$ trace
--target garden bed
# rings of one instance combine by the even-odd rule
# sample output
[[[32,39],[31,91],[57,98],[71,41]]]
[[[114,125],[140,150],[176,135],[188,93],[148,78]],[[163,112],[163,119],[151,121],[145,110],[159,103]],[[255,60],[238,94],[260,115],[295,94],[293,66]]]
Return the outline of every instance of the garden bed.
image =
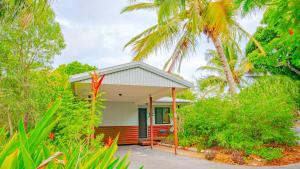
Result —
[[[256,166],[278,166],[291,164],[300,162],[300,146],[290,146],[292,147],[287,146],[269,145],[275,148],[282,148],[283,150],[283,157],[269,161],[266,160],[256,155],[245,155],[244,152],[225,149],[221,147],[213,147],[209,149],[200,151],[197,151],[197,149],[193,147],[184,147],[178,146],[179,151],[179,155],[193,157],[210,160],[211,161],[229,164],[239,165]],[[173,145],[164,143],[160,143],[159,146],[161,150],[167,151],[171,152],[173,147],[175,147]]]

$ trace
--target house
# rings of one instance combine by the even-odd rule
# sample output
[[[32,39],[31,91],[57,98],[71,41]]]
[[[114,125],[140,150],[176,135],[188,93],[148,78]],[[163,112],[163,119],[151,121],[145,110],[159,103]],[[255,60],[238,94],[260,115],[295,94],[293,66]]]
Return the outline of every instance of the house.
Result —
[[[137,144],[144,139],[151,138],[151,142],[153,145],[153,139],[161,137],[167,136],[170,128],[172,127],[173,121],[170,117],[170,113],[176,112],[176,107],[180,105],[190,103],[187,100],[171,98],[170,97],[173,91],[173,97],[178,92],[193,87],[193,84],[183,79],[141,62],[132,62],[99,70],[98,71],[101,75],[105,74],[103,82],[101,86],[100,91],[104,92],[104,103],[105,109],[103,110],[102,121],[99,127],[96,128],[96,133],[104,133],[106,137],[115,137],[119,132],[119,144]],[[70,77],[73,89],[76,96],[82,98],[89,98],[91,91],[91,80],[89,72],[85,73],[79,74]]]

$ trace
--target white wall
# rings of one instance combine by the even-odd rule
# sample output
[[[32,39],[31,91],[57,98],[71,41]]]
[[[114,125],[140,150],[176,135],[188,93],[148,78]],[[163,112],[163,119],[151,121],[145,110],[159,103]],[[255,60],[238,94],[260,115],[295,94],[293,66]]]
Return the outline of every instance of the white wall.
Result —
[[[105,106],[102,117],[102,122],[99,126],[138,126],[138,108],[147,108],[147,112],[149,113],[149,109],[146,105],[142,106],[141,105],[139,106],[135,104],[132,102],[105,102],[104,104]],[[172,114],[172,107],[169,105],[164,104],[160,104],[158,105],[153,105],[153,125],[157,125],[155,123],[155,107],[169,107]],[[147,123],[149,126],[150,122],[149,114],[147,116]],[[170,121],[173,125],[173,121],[171,117]],[[157,124],[160,125],[170,125],[168,124]]]
[[[102,120],[102,124],[101,122],[100,126],[138,126],[138,106],[132,102],[105,102],[104,105],[105,105],[105,109],[103,111]]]

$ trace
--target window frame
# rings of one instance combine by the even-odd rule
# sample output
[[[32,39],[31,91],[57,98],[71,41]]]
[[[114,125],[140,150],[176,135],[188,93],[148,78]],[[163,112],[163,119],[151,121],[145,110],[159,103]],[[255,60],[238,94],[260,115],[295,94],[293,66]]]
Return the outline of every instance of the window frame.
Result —
[[[170,115],[171,111],[170,113],[170,107],[155,107],[154,110],[155,118],[154,122],[155,120],[155,124],[171,124],[171,120]],[[157,109],[162,109],[163,110],[162,113],[162,122],[160,123],[161,122],[157,122]],[[165,113],[164,109],[167,109],[168,111],[168,122],[164,122],[164,116],[165,118],[164,113],[165,115],[164,111]]]

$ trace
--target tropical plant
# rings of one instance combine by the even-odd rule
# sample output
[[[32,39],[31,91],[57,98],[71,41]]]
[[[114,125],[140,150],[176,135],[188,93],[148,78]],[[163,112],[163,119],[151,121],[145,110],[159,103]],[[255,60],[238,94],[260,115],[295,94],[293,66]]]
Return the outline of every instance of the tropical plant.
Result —
[[[206,54],[206,58],[208,61],[208,65],[206,66],[202,66],[197,69],[199,71],[203,71],[206,73],[210,73],[209,75],[199,79],[198,81],[198,85],[200,90],[203,91],[210,89],[214,89],[210,92],[215,92],[219,94],[224,93],[226,88],[228,87],[228,82],[224,73],[224,69],[223,69],[221,61],[218,56],[218,53],[214,50],[209,50]],[[247,85],[247,78],[244,76],[254,70],[252,64],[247,61],[247,58],[242,57],[242,53],[235,49],[233,45],[223,45],[224,47],[224,52],[229,64],[230,69],[233,75],[234,80],[237,85],[238,88],[241,89]]]
[[[207,99],[200,100],[193,105],[184,107],[179,110],[179,117],[182,117],[182,129],[179,134],[179,144],[182,137],[183,141],[182,144],[191,145],[200,144],[199,147],[204,148],[214,146],[221,146],[230,149],[245,151],[246,154],[257,154],[268,160],[272,160],[274,158],[278,158],[282,156],[282,150],[276,148],[268,147],[267,144],[278,145],[291,145],[295,144],[299,138],[296,133],[292,130],[297,109],[299,109],[300,88],[299,83],[286,76],[270,76],[258,79],[253,85],[242,90],[239,94],[234,97],[214,97]]]
[[[220,0],[216,1],[196,0],[153,0],[155,1],[141,3],[137,2],[123,9],[122,13],[125,12],[142,9],[152,9],[157,10],[158,24],[153,26],[131,39],[125,46],[126,47],[132,45],[134,53],[135,53],[134,60],[141,60],[145,58],[153,52],[162,47],[169,49],[171,47],[175,44],[175,48],[171,56],[165,66],[169,71],[173,70],[177,65],[180,69],[180,64],[187,54],[195,49],[199,45],[198,43],[202,33],[212,40],[219,55],[229,86],[230,93],[236,93],[236,85],[222,46],[222,42],[231,42],[237,46],[236,39],[241,35],[248,37],[256,43],[263,54],[263,51],[259,43],[236,22],[236,18],[237,9],[232,1],[233,0]]]
[[[19,126],[19,130],[0,151],[0,167],[9,169],[18,168],[36,168],[40,169],[45,167],[50,168],[114,168],[119,169],[128,168],[129,164],[127,161],[128,156],[127,155],[121,159],[113,157],[117,149],[117,137],[113,144],[109,147],[91,150],[89,146],[83,143],[60,150],[49,140],[47,138],[50,132],[59,120],[59,118],[55,117],[55,113],[58,109],[62,99],[58,99],[50,108],[40,121],[38,123],[34,129],[27,133],[26,133],[23,120],[20,121]]]
[[[91,108],[91,131],[92,129],[91,137],[92,141],[95,137],[95,125],[94,121],[96,114],[96,105],[98,93],[99,87],[100,87],[105,76],[105,74],[101,76],[99,76],[101,75],[95,72],[97,71],[94,71],[94,72],[90,74],[91,78],[92,89],[92,93]]]
[[[62,103],[57,113],[60,118],[58,123],[55,127],[53,131],[55,135],[55,142],[58,144],[62,144],[67,145],[75,143],[79,143],[83,138],[86,138],[94,132],[91,128],[91,125],[97,125],[101,123],[102,112],[103,108],[103,101],[100,93],[97,98],[97,102],[95,105],[97,111],[95,111],[93,117],[91,114],[91,104],[88,98],[80,98],[76,97],[73,93],[72,86],[69,81],[69,76],[75,74],[93,70],[95,69],[95,67],[77,62],[73,62],[69,64],[60,65],[57,69],[53,70],[49,73],[44,73],[49,76],[46,76],[44,84],[45,84],[43,88],[38,88],[39,92],[42,96],[40,98],[46,97],[49,103],[52,100],[48,98],[56,98],[62,95]],[[102,144],[101,135],[97,135],[99,140],[96,139],[95,141],[99,141],[99,144]]]

